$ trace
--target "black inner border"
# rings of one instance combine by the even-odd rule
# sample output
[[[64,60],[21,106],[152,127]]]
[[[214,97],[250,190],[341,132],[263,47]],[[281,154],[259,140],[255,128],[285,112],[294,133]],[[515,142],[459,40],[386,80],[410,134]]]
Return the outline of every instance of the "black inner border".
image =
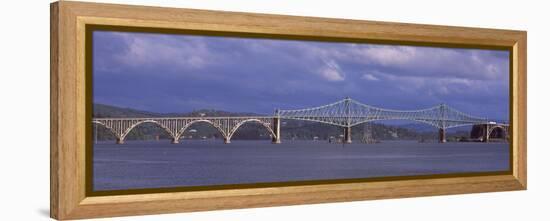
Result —
[[[269,34],[211,31],[142,27],[86,24],[85,29],[85,95],[86,99],[85,106],[85,113],[86,117],[85,128],[86,133],[85,152],[85,182],[86,196],[107,196],[137,194],[183,192],[195,191],[237,189],[294,186],[353,183],[407,180],[460,177],[488,176],[497,175],[509,175],[513,174],[513,151],[512,147],[513,141],[512,119],[513,101],[512,93],[513,87],[513,47],[467,44],[436,43],[424,42],[382,40],[362,38],[320,37],[316,36],[282,35]],[[290,40],[331,42],[354,43],[361,43],[391,45],[397,45],[450,48],[485,49],[509,51],[509,122],[510,126],[509,133],[510,138],[509,143],[509,169],[505,171],[459,173],[424,175],[379,177],[365,178],[337,179],[300,181],[275,182],[217,185],[156,188],[93,191],[93,139],[92,135],[93,127],[92,123],[93,105],[93,92],[92,88],[93,74],[93,31],[108,31],[145,33],[210,36]]]

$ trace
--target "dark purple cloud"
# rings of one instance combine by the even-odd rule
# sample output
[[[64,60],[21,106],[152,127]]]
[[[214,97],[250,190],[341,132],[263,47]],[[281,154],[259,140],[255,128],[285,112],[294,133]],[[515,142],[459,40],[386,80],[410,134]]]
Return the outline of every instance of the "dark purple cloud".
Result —
[[[508,119],[509,64],[507,51],[361,44],[237,38],[95,31],[94,36],[94,102],[160,112],[184,112],[206,108],[240,112],[272,113],[274,109],[300,108],[321,105],[349,96],[361,102],[375,106],[397,109],[419,109],[445,103],[465,112],[478,116],[504,120]]]

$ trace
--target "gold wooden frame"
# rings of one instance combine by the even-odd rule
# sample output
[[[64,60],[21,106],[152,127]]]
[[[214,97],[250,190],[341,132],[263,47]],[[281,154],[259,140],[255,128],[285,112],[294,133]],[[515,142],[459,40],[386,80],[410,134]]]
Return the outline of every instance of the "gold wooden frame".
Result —
[[[501,30],[365,21],[228,12],[105,4],[71,2],[61,2],[51,3],[51,142],[50,146],[51,192],[51,217],[59,219],[70,219],[223,209],[329,202],[484,192],[499,191],[524,190],[527,184],[526,169],[526,48],[527,35],[525,31]],[[132,194],[109,196],[90,196],[86,194],[86,150],[86,106],[87,82],[85,62],[86,57],[85,26],[100,25],[161,28],[166,29],[234,33],[239,35],[272,36],[276,38],[311,39],[329,39],[345,41],[364,41],[395,44],[430,45],[450,47],[483,48],[506,48],[511,52],[510,113],[512,158],[512,170],[509,174],[477,176],[449,177],[403,180],[378,180],[374,182],[334,183],[310,185],[285,186],[178,192]]]

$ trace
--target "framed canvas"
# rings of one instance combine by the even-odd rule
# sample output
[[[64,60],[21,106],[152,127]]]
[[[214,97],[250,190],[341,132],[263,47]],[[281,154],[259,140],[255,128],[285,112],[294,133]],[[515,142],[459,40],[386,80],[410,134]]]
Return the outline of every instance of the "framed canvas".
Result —
[[[519,190],[527,189],[526,150],[526,32],[522,31],[365,21],[231,12],[72,2],[51,3],[51,218],[72,219],[315,203]]]

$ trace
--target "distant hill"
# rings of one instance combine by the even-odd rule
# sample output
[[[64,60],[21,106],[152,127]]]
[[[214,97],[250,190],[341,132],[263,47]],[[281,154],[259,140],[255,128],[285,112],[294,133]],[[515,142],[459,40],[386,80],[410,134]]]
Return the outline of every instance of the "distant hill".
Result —
[[[352,128],[352,140],[361,140],[368,132],[373,139],[381,140],[395,140],[399,139],[414,140],[435,140],[437,137],[437,130],[429,125],[415,123],[400,125],[386,125],[381,123],[369,123],[367,130],[367,124],[359,125]],[[93,117],[168,117],[228,116],[261,116],[260,114],[250,113],[236,113],[218,110],[204,109],[194,111],[186,113],[159,113],[151,112],[129,108],[125,108],[102,104],[94,104]],[[338,137],[343,133],[343,129],[339,127],[326,124],[295,120],[282,120],[281,131],[282,139],[292,139],[307,140],[316,139],[325,140],[331,137]],[[137,139],[141,140],[150,139],[168,139],[170,138],[166,132],[154,124],[142,124],[131,131],[127,138],[130,140]],[[199,139],[222,138],[217,129],[205,123],[196,123],[183,133],[184,139]],[[262,126],[255,124],[245,124],[236,132],[232,139],[269,139],[269,133]],[[114,139],[114,136],[104,128],[97,127],[97,139],[102,140],[109,140]],[[467,132],[454,133],[449,131],[448,137],[457,136],[459,137],[468,136]],[[469,128],[462,128],[468,131]]]
[[[416,131],[417,132],[431,132],[437,129],[432,126],[427,124],[417,123],[409,123],[407,124],[397,125],[400,127],[405,128]]]
[[[251,116],[253,115],[258,116],[261,114],[247,113],[236,113],[216,110],[208,109],[201,109],[186,113],[158,113],[140,110],[130,108],[118,107],[109,105],[101,104],[94,104],[93,111],[93,117],[156,117],[198,117],[203,115],[206,116]]]
[[[101,118],[108,117],[159,117],[163,115],[161,114],[152,112],[144,111],[128,108],[119,107],[102,104],[94,104],[93,107],[93,117]]]

